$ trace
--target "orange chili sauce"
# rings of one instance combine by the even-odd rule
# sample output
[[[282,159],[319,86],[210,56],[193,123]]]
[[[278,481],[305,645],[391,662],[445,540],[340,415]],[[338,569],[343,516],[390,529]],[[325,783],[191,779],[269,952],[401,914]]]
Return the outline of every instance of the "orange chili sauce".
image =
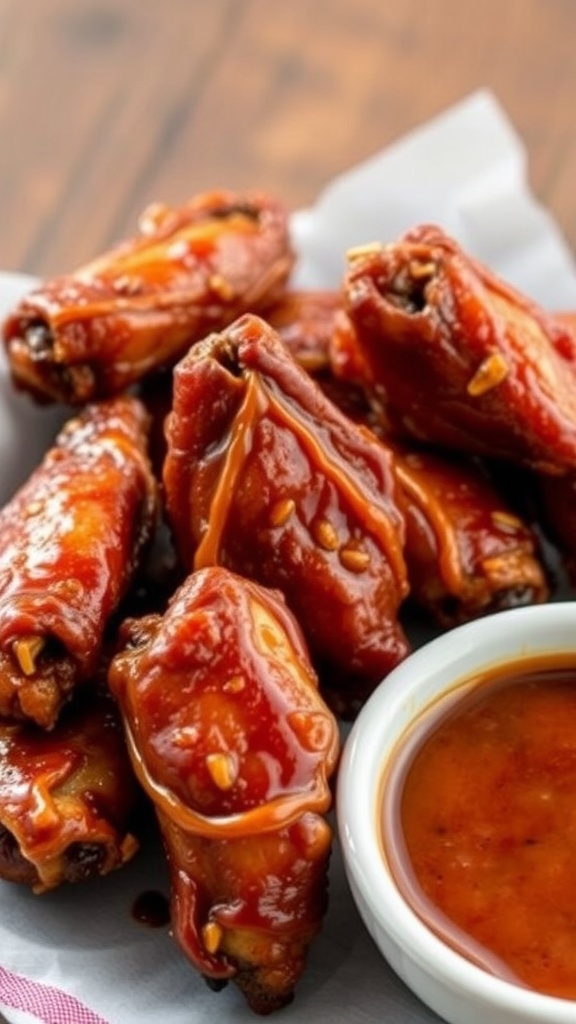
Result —
[[[520,662],[473,680],[447,704],[442,701],[429,711],[399,752],[398,760],[384,781],[383,848],[396,882],[416,913],[452,947],[493,974],[548,995],[576,1000],[576,658],[570,661],[548,658]],[[391,841],[393,831],[400,839]]]

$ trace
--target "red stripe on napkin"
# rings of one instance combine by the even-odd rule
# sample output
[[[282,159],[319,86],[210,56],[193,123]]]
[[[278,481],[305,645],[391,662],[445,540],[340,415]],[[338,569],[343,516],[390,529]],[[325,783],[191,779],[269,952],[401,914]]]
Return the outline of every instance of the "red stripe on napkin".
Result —
[[[105,1020],[85,1006],[74,997],[55,987],[31,980],[0,967],[0,1002],[6,1006],[32,1014],[43,1024],[108,1024]]]

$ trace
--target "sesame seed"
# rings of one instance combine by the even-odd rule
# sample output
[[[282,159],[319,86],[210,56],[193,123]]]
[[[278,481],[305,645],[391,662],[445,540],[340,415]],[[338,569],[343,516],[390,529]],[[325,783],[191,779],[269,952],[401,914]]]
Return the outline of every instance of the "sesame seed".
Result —
[[[215,921],[208,921],[202,928],[202,936],[205,948],[211,954],[216,953],[220,945],[223,934],[223,928]]]
[[[473,397],[479,396],[492,389],[504,380],[510,370],[507,362],[501,353],[493,353],[484,359],[469,382],[467,388],[467,393]]]
[[[218,788],[224,791],[230,789],[235,783],[237,776],[237,767],[235,758],[230,752],[216,752],[207,755],[205,760],[208,771],[213,781]]]
[[[230,301],[235,295],[234,289],[230,283],[219,274],[212,274],[209,279],[209,285],[212,291],[216,293],[223,301]]]
[[[410,275],[414,280],[427,279],[433,277],[437,270],[436,264],[432,261],[425,261],[411,260],[409,266],[409,271]]]
[[[346,257],[350,261],[374,254],[378,253],[383,250],[381,242],[374,241],[373,242],[351,247],[346,252]]]
[[[274,503],[271,509],[269,519],[272,526],[275,527],[283,526],[294,512],[296,506],[294,500],[290,498],[283,498]]]
[[[368,553],[361,549],[348,547],[340,549],[339,556],[340,560],[343,567],[354,573],[362,573],[368,568],[370,561],[370,557]]]
[[[501,528],[505,531],[510,532],[516,532],[522,525],[520,519],[514,514],[504,510],[496,510],[491,513],[491,518],[494,525]]]
[[[318,545],[324,549],[329,551],[333,551],[338,549],[340,543],[337,531],[333,525],[326,519],[321,519],[315,524],[313,529],[314,537]]]

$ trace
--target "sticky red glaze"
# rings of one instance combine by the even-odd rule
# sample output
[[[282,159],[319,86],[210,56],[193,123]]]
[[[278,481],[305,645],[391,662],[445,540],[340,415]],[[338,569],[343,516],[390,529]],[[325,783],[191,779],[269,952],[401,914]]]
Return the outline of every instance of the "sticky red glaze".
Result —
[[[57,725],[48,733],[28,723],[0,723],[0,825],[11,838],[11,843],[5,842],[0,857],[0,877],[18,881],[19,865],[12,855],[15,850],[32,868],[25,879],[38,892],[53,888],[63,882],[105,873],[124,864],[137,851],[138,843],[129,830],[134,826],[139,793],[130,765],[115,705],[107,693],[86,693],[66,709]]]
[[[545,471],[564,471],[575,463],[576,451],[576,402],[574,389],[576,338],[567,325],[556,320],[474,260],[438,228],[426,225],[413,229],[396,243],[351,254],[344,287],[345,308],[355,330],[355,337],[372,384],[380,390],[390,418],[398,433],[466,452],[512,459]],[[479,372],[487,370],[483,386],[475,391]]]
[[[304,965],[308,945],[320,926],[326,906],[327,871],[332,832],[324,817],[331,804],[330,780],[338,758],[339,742],[337,724],[318,692],[317,683],[299,628],[280,595],[217,567],[195,571],[179,589],[163,617],[153,616],[126,623],[122,631],[123,648],[112,661],[108,680],[121,705],[134,767],[156,808],[170,867],[172,920],[175,935],[187,956],[202,973],[213,979],[234,978],[253,1008],[265,1013],[288,1002]]]
[[[234,815],[267,805],[272,824],[276,805],[282,820],[285,807],[299,802],[325,809],[328,798],[326,783],[327,764],[333,768],[338,742],[334,720],[318,693],[316,676],[310,664],[301,633],[279,594],[264,590],[220,568],[194,572],[176,593],[164,617],[151,616],[124,627],[131,635],[129,647],[113,661],[109,682],[119,698],[129,728],[139,768],[156,797],[158,785],[169,792],[180,803],[185,826],[188,810],[207,819]],[[221,767],[234,780],[229,787],[217,784]],[[240,817],[236,824],[230,818],[229,833],[244,829]],[[212,765],[211,756],[224,754],[229,760]],[[212,831],[208,820],[202,824],[199,818],[196,828]]]
[[[356,707],[377,682],[407,653],[408,645],[398,621],[398,608],[408,589],[402,548],[403,522],[397,504],[390,454],[378,440],[339,411],[288,353],[273,330],[257,317],[247,316],[193,349],[175,370],[174,406],[167,425],[168,451],[163,474],[168,512],[183,563],[191,567],[219,564],[281,590],[304,631],[326,695],[330,692],[340,714]]]
[[[279,201],[261,192],[242,194],[215,190],[194,197],[180,207],[170,208],[157,203],[142,214],[139,234],[70,275],[48,280],[24,298],[4,323],[4,342],[15,383],[43,399],[77,403],[118,393],[150,371],[175,362],[193,341],[233,320],[239,313],[272,302],[281,292],[294,260],[289,238],[287,212]]]
[[[406,526],[405,556],[408,568],[412,601],[428,610],[441,627],[448,628],[491,611],[545,601],[549,595],[549,586],[535,533],[507,504],[487,474],[474,461],[414,447],[395,445],[395,471],[401,488]]]
[[[326,369],[330,364],[332,346],[337,324],[342,313],[342,297],[339,291],[295,290],[287,292],[274,304],[263,311],[261,315],[277,332],[279,337],[299,364],[309,373],[316,375]]]
[[[79,416],[69,420],[39,467],[0,513],[0,715],[33,718],[45,727],[54,723],[60,705],[77,682],[91,677],[97,669],[106,625],[132,581],[155,522],[157,490],[147,458],[147,417],[141,404],[134,398],[122,398],[86,407]],[[20,670],[12,648],[15,641],[27,636],[38,637],[46,644],[38,656],[36,670],[27,676]]]

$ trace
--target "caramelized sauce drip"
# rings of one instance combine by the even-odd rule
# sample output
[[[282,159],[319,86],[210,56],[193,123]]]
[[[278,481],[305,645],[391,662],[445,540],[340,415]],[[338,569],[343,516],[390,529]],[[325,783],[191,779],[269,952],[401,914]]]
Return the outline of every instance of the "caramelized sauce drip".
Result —
[[[248,378],[244,399],[235,419],[225,460],[211,504],[208,526],[196,551],[194,562],[195,570],[218,562],[218,554],[226,524],[226,517],[230,504],[229,496],[234,493],[241,475],[244,463],[251,453],[253,432],[259,419],[267,416],[280,425],[286,424],[299,442],[311,463],[321,470],[326,479],[334,482],[367,532],[372,533],[378,545],[386,550],[396,579],[403,580],[405,573],[402,553],[396,535],[396,530],[389,517],[374,505],[369,505],[358,492],[345,461],[335,451],[330,454],[317,441],[297,408],[279,400],[258,374],[251,373]]]

